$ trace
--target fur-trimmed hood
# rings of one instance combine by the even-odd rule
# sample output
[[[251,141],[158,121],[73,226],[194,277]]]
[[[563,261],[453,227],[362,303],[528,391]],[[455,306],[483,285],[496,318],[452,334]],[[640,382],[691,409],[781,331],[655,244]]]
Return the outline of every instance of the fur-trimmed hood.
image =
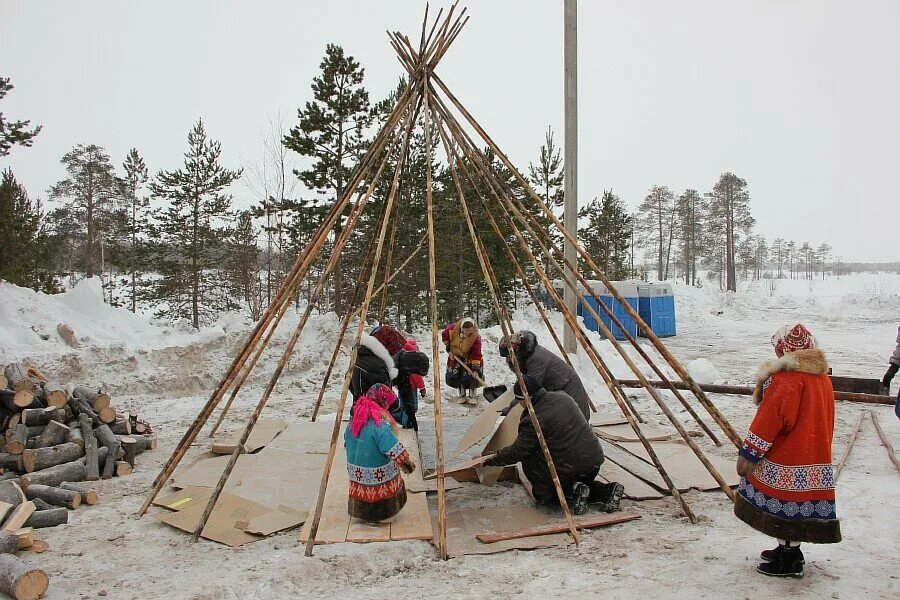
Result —
[[[761,403],[764,383],[774,374],[780,372],[801,372],[816,375],[828,374],[829,367],[826,357],[820,349],[805,349],[790,352],[779,358],[764,363],[757,373],[756,383],[753,395],[753,400],[757,405]]]
[[[400,374],[396,367],[393,359],[388,351],[380,341],[368,334],[363,333],[360,342],[360,346],[367,348],[376,356],[384,362],[387,367],[391,380],[395,379]]]

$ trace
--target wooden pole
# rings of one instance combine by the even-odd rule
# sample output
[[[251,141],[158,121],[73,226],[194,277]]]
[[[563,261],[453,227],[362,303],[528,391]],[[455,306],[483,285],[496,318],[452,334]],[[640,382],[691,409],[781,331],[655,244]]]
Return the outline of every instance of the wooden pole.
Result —
[[[885,448],[889,458],[896,468],[900,473],[900,462],[896,456],[892,444],[885,434],[882,429],[877,415],[874,411],[870,411],[871,418],[882,444]]]
[[[435,431],[436,435],[436,466],[438,505],[438,533],[436,547],[440,558],[446,560],[449,556],[446,537],[446,495],[441,402],[442,396],[440,370],[436,275],[436,255],[434,223],[432,153],[431,98],[427,84],[424,90],[425,106],[423,122],[425,135],[426,169],[426,211],[429,269],[429,296],[432,343],[432,359]]]
[[[676,487],[646,437],[641,430],[634,415],[629,409],[621,390],[613,385],[613,378],[594,347],[577,324],[574,314],[568,311],[543,269],[528,247],[524,239],[507,212],[503,211],[507,218],[507,223],[515,235],[523,252],[530,258],[538,276],[541,277],[554,299],[563,310],[563,315],[567,322],[573,329],[586,352],[610,390],[611,394],[641,442],[661,476],[667,485],[672,495],[679,503],[687,517],[695,524],[698,520]],[[467,148],[470,160],[478,160],[473,149]],[[499,231],[489,210],[487,214],[495,227],[495,231]]]
[[[834,391],[834,400],[872,404],[894,405],[894,400],[890,396]],[[698,384],[704,392],[748,396],[753,395],[754,387],[746,386],[740,386],[705,384]],[[620,380],[620,384],[624,387],[633,388],[644,388],[643,384],[637,380]],[[659,388],[666,388],[667,384],[660,381],[649,381],[650,385]],[[671,382],[678,389],[687,390],[691,389],[686,384],[679,382]]]
[[[435,74],[432,78],[465,119],[511,172],[526,192],[540,207],[563,234],[574,246],[576,250],[585,262],[594,272],[635,321],[658,351],[687,385],[720,427],[739,449],[743,441],[727,420],[709,400],[680,362],[665,346],[641,318],[639,314],[628,304],[589,255],[566,230],[554,213],[545,203],[482,127],[452,93],[440,77]]]
[[[381,226],[372,267],[365,295],[359,315],[359,322],[355,336],[349,367],[345,375],[329,448],[308,536],[305,552],[306,557],[312,555],[321,518],[328,481],[335,456],[342,418],[350,383],[358,352],[358,345],[365,327],[368,310],[380,261],[389,219],[385,219]],[[384,212],[389,215],[392,209],[406,152],[414,124],[413,112],[410,110],[405,128],[403,147],[393,179]],[[417,81],[415,87],[419,87]]]
[[[455,154],[451,147],[440,121],[436,120],[440,135],[450,167],[451,173],[459,198],[470,235],[486,282],[491,293],[493,303],[504,334],[508,336],[512,334],[511,321],[502,306],[502,297],[488,260],[481,246],[480,239],[474,226],[456,167]],[[527,408],[552,479],[563,512],[576,545],[580,543],[580,537],[561,486],[555,466],[525,384],[515,353],[510,353],[510,358],[520,387],[523,391]]]
[[[570,260],[570,264],[575,262],[576,255],[574,246],[576,242],[578,229],[578,189],[577,185],[578,157],[577,66],[577,0],[564,0],[564,160],[564,225],[569,234],[565,241],[565,256]],[[576,348],[576,338],[572,328],[565,326],[564,331],[563,343],[567,352],[574,352]],[[564,301],[569,311],[576,312],[577,297],[576,290],[565,288],[564,293]],[[571,276],[575,273],[571,270],[567,272]]]
[[[853,447],[856,441],[860,431],[865,414],[864,412],[861,412],[856,422],[841,458],[835,468],[834,481],[837,482]]]

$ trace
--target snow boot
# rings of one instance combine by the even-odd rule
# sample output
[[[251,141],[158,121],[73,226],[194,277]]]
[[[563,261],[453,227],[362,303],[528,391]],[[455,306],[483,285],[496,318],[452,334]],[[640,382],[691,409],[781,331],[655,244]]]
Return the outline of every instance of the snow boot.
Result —
[[[621,483],[611,482],[612,489],[610,491],[608,499],[601,503],[601,511],[608,513],[612,513],[619,510],[621,501],[624,495],[624,487]]]
[[[468,396],[465,403],[469,406],[477,406],[478,402],[476,395],[476,389],[468,389]]]
[[[756,570],[760,573],[768,576],[802,578],[804,574],[803,568],[804,562],[802,552],[798,546],[793,547],[781,546],[775,551],[772,562],[765,562],[758,565]]]
[[[782,547],[780,544],[777,547],[771,550],[766,550],[760,553],[760,558],[764,561],[771,562],[777,559],[781,551]],[[801,550],[799,553],[799,559],[801,564],[805,564],[805,560]],[[799,549],[799,545],[797,548]]]
[[[588,499],[590,495],[590,489],[588,485],[582,482],[575,482],[572,487],[572,494],[571,498],[567,499],[569,503],[571,511],[573,515],[581,515],[586,512],[588,504]]]

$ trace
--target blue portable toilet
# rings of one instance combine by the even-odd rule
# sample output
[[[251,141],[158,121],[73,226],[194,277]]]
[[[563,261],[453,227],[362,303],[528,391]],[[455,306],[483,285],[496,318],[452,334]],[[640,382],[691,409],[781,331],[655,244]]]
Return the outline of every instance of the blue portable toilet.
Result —
[[[671,283],[663,282],[659,283],[638,283],[639,299],[639,315],[658,337],[670,337],[676,335],[676,322],[674,296]],[[641,336],[645,337],[642,331]]]
[[[578,314],[583,318],[584,325],[587,329],[599,332],[600,328],[593,316],[582,304],[582,302],[591,306],[597,313],[603,323],[613,334],[616,339],[623,340],[627,337],[599,305],[592,295],[585,290],[577,310]],[[590,281],[591,288],[605,306],[609,308],[622,325],[626,331],[634,337],[638,334],[637,324],[620,302],[616,300],[612,294],[602,282],[596,281]],[[627,303],[637,312],[639,306],[639,298],[637,285],[631,282],[611,282],[615,288]]]

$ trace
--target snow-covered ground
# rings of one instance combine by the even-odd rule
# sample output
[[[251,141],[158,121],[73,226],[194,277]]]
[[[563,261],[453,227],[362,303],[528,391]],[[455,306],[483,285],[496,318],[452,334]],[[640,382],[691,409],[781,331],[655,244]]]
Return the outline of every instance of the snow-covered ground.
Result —
[[[702,521],[692,526],[669,499],[635,504],[645,518],[625,525],[585,533],[582,546],[437,561],[430,545],[420,542],[318,547],[313,558],[305,558],[294,531],[233,550],[204,540],[192,546],[185,535],[148,518],[133,517],[153,479],[253,325],[237,314],[228,315],[199,332],[160,324],[102,304],[96,286],[86,281],[65,294],[49,297],[0,282],[0,363],[24,359],[66,381],[109,385],[118,407],[136,410],[158,428],[159,450],[141,455],[133,477],[97,482],[102,504],[73,513],[69,526],[45,531],[51,550],[29,557],[51,574],[50,598],[91,598],[106,589],[109,598],[273,598],[359,596],[370,598],[423,597],[525,597],[692,598],[699,597],[898,598],[900,546],[900,481],[868,420],[838,485],[838,512],[842,518],[843,544],[806,548],[807,576],[801,581],[773,580],[754,573],[757,553],[773,543],[735,519],[723,494],[690,492],[685,496]],[[743,285],[736,295],[675,284],[679,336],[666,340],[667,345],[702,381],[750,384],[758,365],[772,356],[769,338],[779,325],[801,321],[817,335],[837,375],[882,377],[900,324],[900,276],[873,274],[808,281],[779,280],[772,291],[765,281]],[[340,325],[335,315],[317,315],[311,320],[265,414],[290,419],[308,418]],[[258,399],[298,317],[292,311],[227,422],[236,429]],[[739,431],[745,431],[754,411],[747,398],[713,395],[713,399]],[[486,379],[493,383],[511,378],[496,352],[499,327],[485,329]],[[834,454],[839,455],[860,412],[874,407],[838,403]],[[502,485],[477,490],[466,502],[489,504],[523,501],[519,485]],[[612,407],[610,396],[584,355],[578,355],[579,369],[596,403]],[[534,310],[517,312],[516,327],[534,329],[545,346],[554,347]],[[658,409],[644,393],[635,391],[635,405],[653,426],[668,427]],[[884,429],[900,449],[900,424],[889,406],[876,406]],[[593,339],[617,375],[631,378],[625,363],[606,341]],[[81,344],[70,349],[55,332],[58,323],[71,325]],[[325,412],[334,411],[339,390],[332,386],[325,398]],[[462,416],[470,409],[447,403],[445,416]],[[417,336],[424,352],[430,352],[430,336],[422,333]],[[186,460],[201,452],[207,441],[202,436]],[[433,406],[425,403],[419,420],[430,418]],[[734,449],[707,447],[709,451],[728,456]],[[344,354],[337,372],[342,374],[348,359]],[[675,412],[691,428],[683,409]]]

